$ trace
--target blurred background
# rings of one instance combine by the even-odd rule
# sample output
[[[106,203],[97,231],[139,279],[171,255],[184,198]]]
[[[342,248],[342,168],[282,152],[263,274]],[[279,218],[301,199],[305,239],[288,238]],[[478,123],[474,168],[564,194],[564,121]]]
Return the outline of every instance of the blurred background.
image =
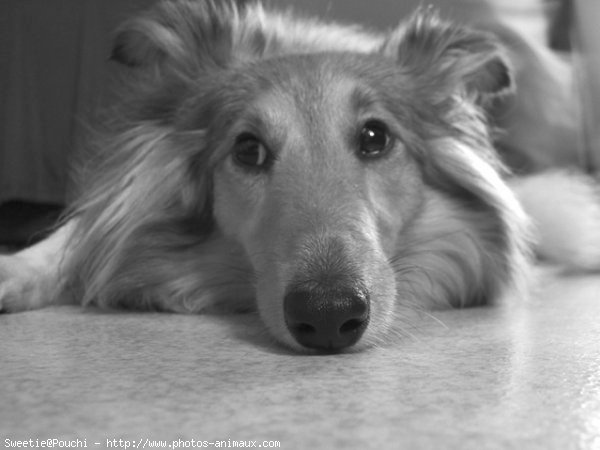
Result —
[[[124,19],[155,0],[0,0],[0,247],[17,248],[40,238],[60,213],[69,195],[69,158],[80,142],[85,122],[91,119],[93,111],[110,101],[110,78],[117,68],[109,60],[112,30]],[[600,101],[600,32],[597,27],[600,17],[600,2],[593,0],[439,0],[424,3],[436,3],[447,17],[466,22],[503,21],[521,32],[531,41],[550,48],[576,69],[577,88],[572,92],[581,102],[581,141],[578,145],[585,153],[581,163],[585,169],[594,170],[600,161],[598,124]],[[393,27],[423,0],[273,0],[272,3],[289,6],[324,19],[363,24],[370,28],[382,31]]]

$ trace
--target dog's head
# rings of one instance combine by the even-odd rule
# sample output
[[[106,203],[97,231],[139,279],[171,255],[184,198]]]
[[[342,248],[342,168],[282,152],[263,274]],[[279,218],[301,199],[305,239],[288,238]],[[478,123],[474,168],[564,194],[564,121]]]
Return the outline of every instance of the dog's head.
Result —
[[[221,233],[242,246],[255,274],[258,309],[275,338],[294,348],[341,349],[377,342],[403,304],[473,304],[488,301],[509,284],[519,251],[519,209],[498,175],[499,165],[492,150],[482,105],[511,89],[510,69],[496,40],[488,34],[447,24],[430,10],[421,11],[389,35],[382,36],[266,13],[255,3],[244,7],[229,2],[190,1],[164,2],[156,10],[125,25],[118,35],[114,58],[133,67],[141,87],[131,112],[136,122],[165,128],[186,162],[177,184],[164,182],[171,195],[179,196],[181,208],[203,220],[206,233]]]

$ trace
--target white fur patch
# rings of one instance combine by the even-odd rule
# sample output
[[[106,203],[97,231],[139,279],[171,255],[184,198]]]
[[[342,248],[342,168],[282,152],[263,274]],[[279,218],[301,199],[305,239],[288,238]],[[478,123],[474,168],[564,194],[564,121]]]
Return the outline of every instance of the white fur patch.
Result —
[[[564,171],[555,171],[513,180],[511,185],[526,211],[530,216],[536,228],[539,240],[537,251],[541,257],[563,264],[572,269],[587,270],[600,270],[600,198],[596,181],[592,178],[583,174]]]

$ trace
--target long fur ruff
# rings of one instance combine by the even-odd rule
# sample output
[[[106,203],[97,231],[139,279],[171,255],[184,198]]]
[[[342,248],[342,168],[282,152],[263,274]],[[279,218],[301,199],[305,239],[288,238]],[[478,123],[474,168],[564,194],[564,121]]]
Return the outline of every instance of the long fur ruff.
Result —
[[[5,310],[27,309],[71,296],[87,304],[192,312],[257,309],[275,339],[295,349],[305,348],[294,338],[283,303],[290,292],[307,290],[325,302],[336,292],[351,290],[366,294],[369,304],[368,328],[357,347],[383,341],[395,318],[406,309],[489,304],[507,294],[524,296],[529,277],[531,225],[521,206],[533,202],[534,224],[545,227],[540,253],[575,267],[599,268],[600,246],[578,253],[588,238],[597,245],[600,213],[595,202],[575,238],[570,226],[546,227],[550,214],[535,200],[541,180],[512,179],[493,145],[497,137],[489,119],[491,108],[514,93],[513,73],[509,53],[493,34],[445,23],[432,10],[421,10],[390,33],[380,34],[264,9],[259,3],[207,0],[164,1],[118,29],[113,58],[125,65],[123,101],[92,142],[81,174],[81,191],[62,227],[50,240],[0,263],[6,281],[0,285],[0,301]],[[374,118],[386,121],[395,146],[379,161],[361,160],[349,135]],[[231,151],[250,130],[273,156],[270,167],[259,172],[237,167]],[[566,203],[592,200],[594,189],[584,177],[555,173],[552,183],[567,179],[576,184]],[[570,235],[569,251],[555,251],[544,244]],[[50,269],[42,263],[58,255],[61,262]]]

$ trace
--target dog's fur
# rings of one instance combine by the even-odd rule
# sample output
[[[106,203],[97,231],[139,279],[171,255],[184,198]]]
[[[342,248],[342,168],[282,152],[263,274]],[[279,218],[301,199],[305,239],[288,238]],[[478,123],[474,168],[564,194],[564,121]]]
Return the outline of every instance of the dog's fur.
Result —
[[[0,305],[9,312],[77,299],[102,306],[126,306],[184,312],[251,309],[255,302],[265,324],[277,340],[295,349],[360,348],[383,340],[398,311],[404,309],[491,304],[508,292],[521,296],[526,289],[531,235],[528,218],[504,178],[510,176],[494,148],[489,114],[515,92],[511,53],[530,48],[512,35],[517,44],[504,48],[496,34],[444,23],[433,10],[422,10],[387,35],[265,10],[260,4],[210,0],[164,1],[118,31],[113,58],[128,67],[122,105],[93,143],[79,197],[62,226],[46,241],[0,261]],[[598,243],[599,207],[592,201],[583,214],[589,221],[564,253],[545,252],[571,266],[592,269],[599,267],[600,245],[587,252],[587,242]],[[596,188],[583,177],[554,173],[552,186],[578,186],[560,194],[590,201]],[[524,204],[549,183],[543,174],[537,178],[511,181]],[[372,156],[363,152],[373,125],[386,140]],[[262,164],[243,163],[248,149]],[[521,150],[511,134],[505,141],[513,152]],[[573,235],[561,228],[549,241]],[[323,326],[331,337],[312,338]],[[556,219],[539,214],[543,225]],[[339,340],[335,333],[349,333],[351,337]],[[523,158],[532,150],[521,148]]]

